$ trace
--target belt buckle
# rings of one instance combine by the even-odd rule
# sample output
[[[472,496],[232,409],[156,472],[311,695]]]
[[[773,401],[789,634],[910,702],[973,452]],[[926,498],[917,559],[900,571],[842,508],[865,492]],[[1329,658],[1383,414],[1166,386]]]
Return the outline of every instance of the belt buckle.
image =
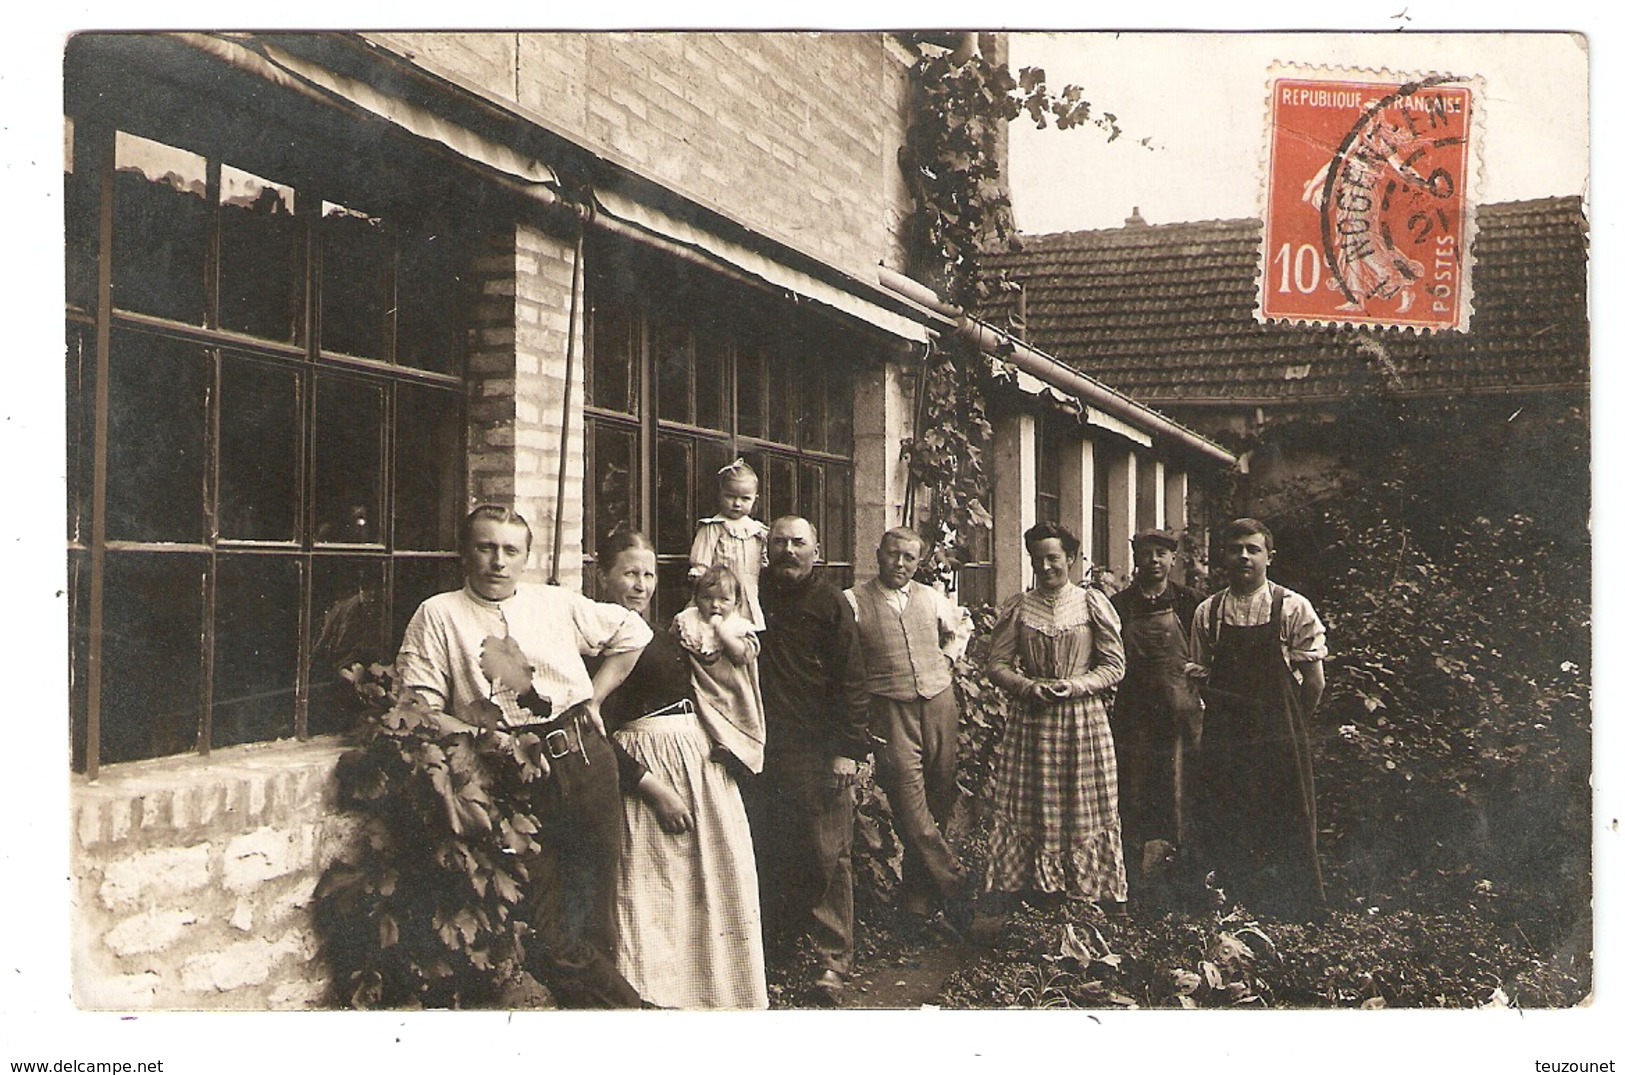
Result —
[[[568,728],[557,728],[546,733],[543,738],[544,745],[550,758],[557,759],[566,756],[580,745],[579,733],[574,748],[570,743]],[[554,743],[554,736],[558,737],[563,746],[556,749]]]

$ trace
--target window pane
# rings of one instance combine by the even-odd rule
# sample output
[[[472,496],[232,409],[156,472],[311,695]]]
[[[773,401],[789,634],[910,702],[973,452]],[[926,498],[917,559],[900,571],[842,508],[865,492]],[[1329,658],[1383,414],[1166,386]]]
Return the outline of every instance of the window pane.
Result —
[[[695,421],[692,399],[694,350],[692,335],[685,326],[663,323],[657,330],[654,358],[657,387],[657,418],[664,420],[691,424]]]
[[[784,444],[795,444],[799,409],[796,388],[797,376],[791,352],[785,347],[774,347],[768,351],[768,409],[769,413],[767,439]]]
[[[652,537],[658,553],[686,557],[692,542],[699,515],[693,508],[692,491],[695,487],[693,445],[685,438],[662,435],[657,444],[655,533]]]
[[[221,168],[220,261],[220,325],[226,329],[280,341],[293,340],[302,290],[303,228],[294,216],[294,189],[225,165]]]
[[[205,539],[203,503],[205,433],[205,411],[211,375],[206,353],[200,348],[149,335],[122,332],[113,334],[110,363],[107,463],[107,536],[112,539],[197,542]]]
[[[381,515],[384,394],[382,386],[352,378],[322,375],[317,380],[314,474],[316,535],[317,543],[381,544]]]
[[[1042,415],[1037,423],[1037,439],[1038,469],[1036,480],[1036,489],[1041,500],[1058,500],[1060,495],[1061,477],[1060,459],[1062,450],[1062,422],[1054,415]]]
[[[636,413],[633,385],[637,376],[638,355],[633,314],[621,300],[605,300],[594,307],[587,402],[593,406],[629,414]]]
[[[394,534],[395,549],[454,550],[461,516],[464,436],[462,393],[404,384],[396,387]]]
[[[460,373],[465,310],[466,262],[459,244],[444,226],[431,229],[412,229],[402,237],[399,254],[396,359],[402,364],[452,375]]]
[[[89,595],[89,556],[82,551],[70,551],[68,558],[68,589],[70,635],[69,666],[70,741],[71,766],[74,771],[84,771],[87,761],[88,707]]]
[[[394,304],[392,295],[391,248],[384,224],[379,218],[324,202],[320,233],[322,254],[320,342],[323,350],[374,358],[388,358],[390,350],[390,313]]]
[[[201,714],[201,652],[203,579],[207,559],[204,555],[112,552],[107,555],[104,582],[100,762],[109,763],[190,751],[196,746]]]
[[[318,557],[312,560],[311,628],[313,635],[309,668],[309,701],[307,727],[310,734],[326,734],[346,731],[363,709],[351,683],[338,674],[354,664],[388,663],[393,658],[392,641],[386,637],[384,620],[385,570],[388,562],[381,558],[339,557]]]
[[[221,537],[232,539],[290,541],[297,537],[300,408],[298,372],[228,354],[222,356],[219,437],[219,528]]]
[[[766,487],[765,492],[769,510],[764,517],[770,519],[789,514],[807,517],[807,512],[803,508],[795,485],[796,465],[794,460],[783,456],[767,456]]]
[[[765,438],[767,429],[765,404],[766,376],[762,345],[754,340],[737,347],[737,432],[740,437]]]
[[[731,407],[728,382],[728,369],[731,346],[725,333],[720,327],[708,326],[695,333],[695,376],[696,424],[711,429],[726,432],[730,427],[729,414]]]
[[[657,586],[653,608],[650,615],[650,622],[657,631],[668,628],[672,620],[688,603],[690,596],[688,576],[688,563],[685,555],[682,559],[661,562],[657,566]]]
[[[94,336],[89,328],[70,325],[67,332],[65,382],[66,391],[67,491],[68,500],[67,540],[71,542],[88,542],[90,538],[90,515],[92,483],[92,453],[95,369],[93,356]]]
[[[698,520],[720,513],[720,471],[733,462],[736,457],[724,441],[700,440],[697,445],[698,455],[693,527],[697,527]],[[751,514],[760,518],[763,503],[759,499]]]
[[[1148,529],[1156,526],[1156,510],[1161,491],[1156,472],[1156,464],[1154,459],[1142,455],[1136,457],[1136,530]]]
[[[832,465],[825,468],[825,497],[827,528],[828,533],[824,540],[826,558],[835,561],[849,562],[854,559],[853,538],[852,477],[850,468]]]
[[[639,515],[636,509],[639,483],[638,478],[637,437],[635,431],[601,422],[590,422],[589,426],[590,454],[588,472],[591,476],[589,547],[585,551],[590,555],[606,537],[618,527],[639,526]]]
[[[215,598],[215,643],[212,686],[211,741],[216,747],[292,736],[294,731],[295,691],[298,669],[297,646],[301,572],[299,560],[291,556],[223,555],[218,558]]]
[[[831,363],[828,369],[828,376],[825,387],[826,393],[826,450],[834,454],[851,456],[853,452],[853,427],[854,379],[851,370],[842,365]]]
[[[827,415],[825,411],[827,385],[826,370],[827,355],[807,354],[804,359],[802,383],[801,387],[803,404],[800,416],[800,445],[803,449],[815,451],[827,451]]]
[[[797,499],[798,513],[809,519],[819,532],[822,551],[826,559],[834,558],[835,547],[831,542],[832,535],[828,533],[829,527],[825,512],[824,481],[824,471],[819,464],[805,461],[800,464],[799,482]]]
[[[398,651],[400,641],[407,623],[423,601],[436,594],[462,588],[462,576],[458,559],[410,558],[397,558],[393,561],[394,587],[392,596],[390,633],[386,650],[391,660]]]
[[[1107,564],[1109,555],[1109,537],[1110,527],[1109,494],[1111,467],[1110,455],[1103,445],[1095,443],[1093,453],[1093,488],[1092,497],[1093,535],[1091,545],[1091,559],[1098,564]]]
[[[70,117],[65,122],[65,146],[64,177],[66,298],[68,304],[87,309],[93,304],[96,282],[97,226],[100,171],[93,156],[75,142],[76,126]]]
[[[121,309],[155,315],[192,324],[203,324],[205,307],[205,269],[210,220],[207,192],[206,161],[198,155],[120,132],[116,134],[112,273],[113,305]]]

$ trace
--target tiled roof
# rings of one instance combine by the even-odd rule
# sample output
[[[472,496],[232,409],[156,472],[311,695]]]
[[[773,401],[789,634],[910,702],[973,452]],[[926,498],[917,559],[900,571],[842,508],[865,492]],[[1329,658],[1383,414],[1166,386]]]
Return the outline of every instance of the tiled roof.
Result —
[[[1210,221],[1023,236],[1023,250],[990,256],[986,265],[1025,285],[1028,342],[1142,402],[1235,400],[1238,404],[1336,399],[1380,386],[1406,395],[1556,387],[1581,389],[1588,384],[1587,228],[1578,196],[1484,205],[1478,210],[1473,282],[1474,310],[1467,334],[1257,322],[1254,316],[1262,225],[1258,220]],[[1016,305],[1007,295],[980,312],[991,323],[1002,326]]]

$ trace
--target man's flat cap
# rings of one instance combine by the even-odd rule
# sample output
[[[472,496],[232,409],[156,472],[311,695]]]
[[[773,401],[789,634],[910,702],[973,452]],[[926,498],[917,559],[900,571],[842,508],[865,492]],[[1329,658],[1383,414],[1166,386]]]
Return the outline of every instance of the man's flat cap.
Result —
[[[1145,545],[1160,546],[1176,552],[1179,546],[1179,539],[1173,534],[1166,530],[1154,528],[1143,530],[1133,536],[1132,545],[1137,548]]]

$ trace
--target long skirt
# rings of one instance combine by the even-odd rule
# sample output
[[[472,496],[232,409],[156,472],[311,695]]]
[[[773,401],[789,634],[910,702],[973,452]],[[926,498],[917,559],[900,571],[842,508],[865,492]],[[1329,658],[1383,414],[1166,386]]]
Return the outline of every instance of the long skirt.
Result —
[[[727,768],[711,757],[712,745],[695,714],[679,713],[636,719],[615,732],[623,748],[687,801],[696,822],[692,831],[676,835],[663,831],[651,806],[633,788],[624,789],[621,881],[617,899],[618,942],[616,966],[646,1001],[662,1007],[679,1009],[766,1008],[767,1002],[757,877],[750,830],[737,784]]]
[[[1056,705],[1026,705],[1012,714],[1002,739],[995,776],[987,887],[997,891],[1063,893],[1070,898],[1121,901],[1128,897],[1118,813],[1116,757],[1102,699],[1095,694]]]

